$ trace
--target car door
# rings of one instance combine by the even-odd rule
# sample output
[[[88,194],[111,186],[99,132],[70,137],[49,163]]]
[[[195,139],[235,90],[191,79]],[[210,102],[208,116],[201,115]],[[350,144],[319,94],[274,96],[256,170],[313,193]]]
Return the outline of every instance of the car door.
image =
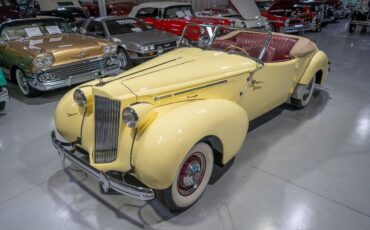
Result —
[[[251,76],[249,77],[245,83],[245,88],[241,100],[241,104],[246,110],[250,120],[251,120],[269,111],[285,102],[289,97],[292,91],[297,74],[297,68],[294,58],[293,60],[270,63],[264,63],[264,65]]]

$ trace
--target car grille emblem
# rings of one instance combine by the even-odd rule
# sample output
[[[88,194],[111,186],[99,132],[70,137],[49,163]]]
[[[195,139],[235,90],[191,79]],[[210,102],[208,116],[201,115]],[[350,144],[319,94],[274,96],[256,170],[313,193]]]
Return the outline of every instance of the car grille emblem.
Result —
[[[157,50],[159,54],[162,54],[164,51],[162,46],[158,46]]]

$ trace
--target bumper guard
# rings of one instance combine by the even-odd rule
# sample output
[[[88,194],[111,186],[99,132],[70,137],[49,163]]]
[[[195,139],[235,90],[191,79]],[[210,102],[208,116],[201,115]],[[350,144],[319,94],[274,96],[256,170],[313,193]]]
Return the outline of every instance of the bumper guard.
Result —
[[[59,155],[62,160],[66,158],[79,167],[93,178],[100,183],[104,191],[106,192],[111,189],[121,194],[125,195],[141,200],[152,200],[155,196],[153,190],[148,188],[136,186],[128,183],[124,181],[121,181],[108,175],[103,172],[96,169],[92,167],[85,161],[76,156],[75,152],[74,143],[68,143],[57,140],[56,135],[54,130],[51,134],[51,139],[54,146],[58,150]],[[71,147],[71,150],[66,149]]]

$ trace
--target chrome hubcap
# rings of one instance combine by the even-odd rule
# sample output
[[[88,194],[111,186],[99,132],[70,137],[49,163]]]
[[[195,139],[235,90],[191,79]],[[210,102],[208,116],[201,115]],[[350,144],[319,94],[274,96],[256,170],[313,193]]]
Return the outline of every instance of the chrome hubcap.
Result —
[[[121,60],[121,65],[122,67],[126,67],[128,60],[127,62],[127,57],[126,56],[123,52],[119,52],[118,55],[120,62]]]
[[[16,72],[16,76],[18,83],[18,84],[20,88],[24,94],[27,94],[29,90],[27,81],[22,72],[18,70]]]
[[[206,161],[204,155],[201,153],[195,153],[189,157],[181,167],[178,179],[178,190],[181,195],[186,196],[187,196],[193,193],[199,186],[204,176],[206,165]]]

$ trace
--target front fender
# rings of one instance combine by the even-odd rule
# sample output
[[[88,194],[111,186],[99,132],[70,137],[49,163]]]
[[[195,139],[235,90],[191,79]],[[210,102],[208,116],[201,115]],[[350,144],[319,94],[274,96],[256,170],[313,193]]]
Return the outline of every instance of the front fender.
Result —
[[[215,136],[222,142],[222,163],[227,163],[240,149],[242,145],[248,129],[248,117],[246,111],[237,104],[231,101],[220,99],[210,99],[169,105],[157,108],[157,116],[144,131],[138,130],[132,152],[132,164],[134,168],[135,176],[142,182],[151,188],[158,189],[165,189],[169,187],[174,180],[181,163],[188,152],[195,144],[205,137],[210,136]]]
[[[317,74],[321,75],[321,79],[319,83],[321,85],[323,85],[326,81],[329,69],[329,62],[328,58],[326,54],[320,50],[312,57],[312,58],[309,64],[303,74],[299,82],[299,84],[308,85],[312,78],[313,77]]]

